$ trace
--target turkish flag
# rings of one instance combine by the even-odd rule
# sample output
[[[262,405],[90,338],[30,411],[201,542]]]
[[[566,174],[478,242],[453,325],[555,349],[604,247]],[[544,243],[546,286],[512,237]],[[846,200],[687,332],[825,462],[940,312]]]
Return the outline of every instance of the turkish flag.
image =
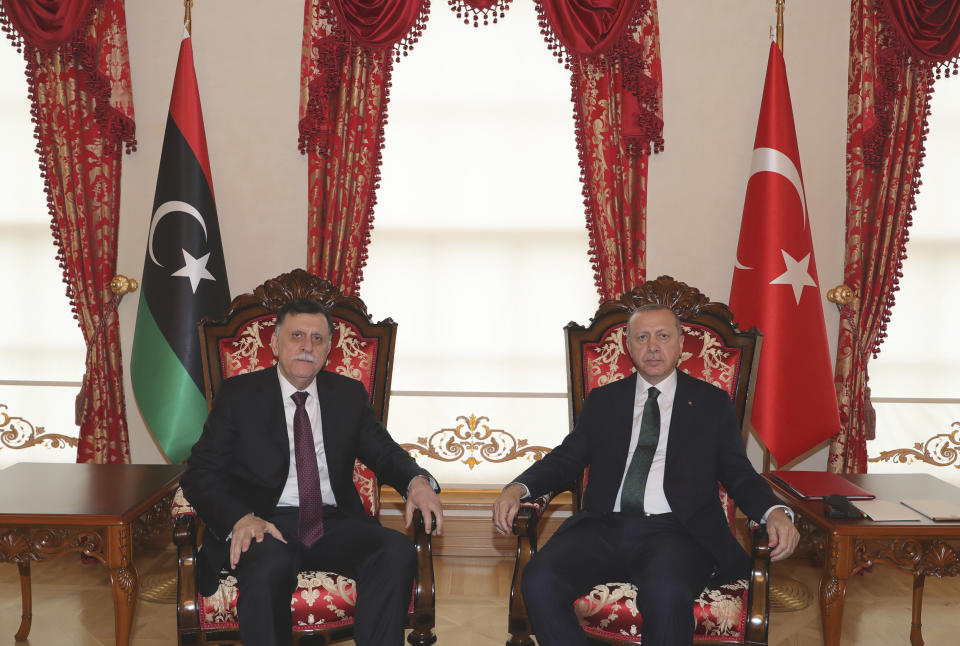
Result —
[[[778,464],[782,466],[841,430],[804,189],[791,103],[782,51],[772,42],[743,212],[737,256],[729,302],[740,329],[755,326],[764,334],[751,419],[754,428]]]

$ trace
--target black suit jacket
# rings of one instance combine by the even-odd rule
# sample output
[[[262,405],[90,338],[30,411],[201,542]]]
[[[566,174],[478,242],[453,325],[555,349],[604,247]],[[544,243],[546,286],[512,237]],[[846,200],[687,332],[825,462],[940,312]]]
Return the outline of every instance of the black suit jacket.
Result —
[[[721,483],[746,516],[758,522],[765,511],[779,502],[764,479],[756,472],[746,456],[739,426],[732,403],[725,391],[679,371],[669,431],[664,479],[664,491],[673,513],[690,535],[714,556],[717,566],[716,580],[724,582],[745,576],[750,566],[749,558],[731,532],[720,502],[717,482]],[[558,447],[524,472],[515,480],[526,485],[533,497],[566,486],[590,466],[588,480],[583,495],[583,509],[565,522],[559,532],[586,517],[611,512],[624,474],[632,426],[637,377],[635,373],[630,377],[595,389],[589,394],[573,430]]]
[[[198,583],[201,593],[211,594],[216,588],[220,570],[227,562],[229,543],[226,539],[239,519],[250,512],[267,519],[276,507],[290,469],[290,450],[281,391],[276,366],[267,369],[230,378],[220,386],[200,438],[194,446],[181,481],[185,495],[207,525],[198,564]],[[418,475],[430,476],[390,436],[377,420],[365,388],[360,382],[331,372],[320,372],[316,378],[324,444],[329,476],[338,507],[347,515],[365,517],[363,505],[352,479],[354,460],[358,459],[373,470],[381,483],[392,486],[404,495],[410,481]]]

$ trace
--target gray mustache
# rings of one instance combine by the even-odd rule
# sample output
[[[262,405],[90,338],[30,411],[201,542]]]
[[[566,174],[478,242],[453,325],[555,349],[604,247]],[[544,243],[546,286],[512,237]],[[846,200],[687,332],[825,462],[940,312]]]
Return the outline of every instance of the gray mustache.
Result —
[[[316,364],[318,360],[314,356],[308,353],[304,352],[297,355],[293,357],[293,360],[298,360],[307,361]]]

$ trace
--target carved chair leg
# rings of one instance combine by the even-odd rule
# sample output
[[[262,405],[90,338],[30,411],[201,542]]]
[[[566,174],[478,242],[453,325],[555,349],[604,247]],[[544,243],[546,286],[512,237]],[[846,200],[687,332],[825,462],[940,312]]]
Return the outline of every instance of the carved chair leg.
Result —
[[[23,641],[27,639],[32,625],[32,602],[31,579],[30,565],[29,561],[25,561],[18,564],[21,585],[22,601],[22,614],[20,627],[15,635],[15,641]]]

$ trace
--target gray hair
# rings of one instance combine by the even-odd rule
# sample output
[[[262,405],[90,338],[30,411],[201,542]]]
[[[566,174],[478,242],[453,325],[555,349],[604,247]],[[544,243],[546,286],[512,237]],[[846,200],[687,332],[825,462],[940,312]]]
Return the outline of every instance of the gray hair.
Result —
[[[679,336],[683,334],[680,320],[675,311],[667,305],[658,303],[648,303],[632,309],[628,318],[626,329],[626,334],[629,339],[630,333],[630,323],[636,314],[651,311],[668,311],[673,315]]]

